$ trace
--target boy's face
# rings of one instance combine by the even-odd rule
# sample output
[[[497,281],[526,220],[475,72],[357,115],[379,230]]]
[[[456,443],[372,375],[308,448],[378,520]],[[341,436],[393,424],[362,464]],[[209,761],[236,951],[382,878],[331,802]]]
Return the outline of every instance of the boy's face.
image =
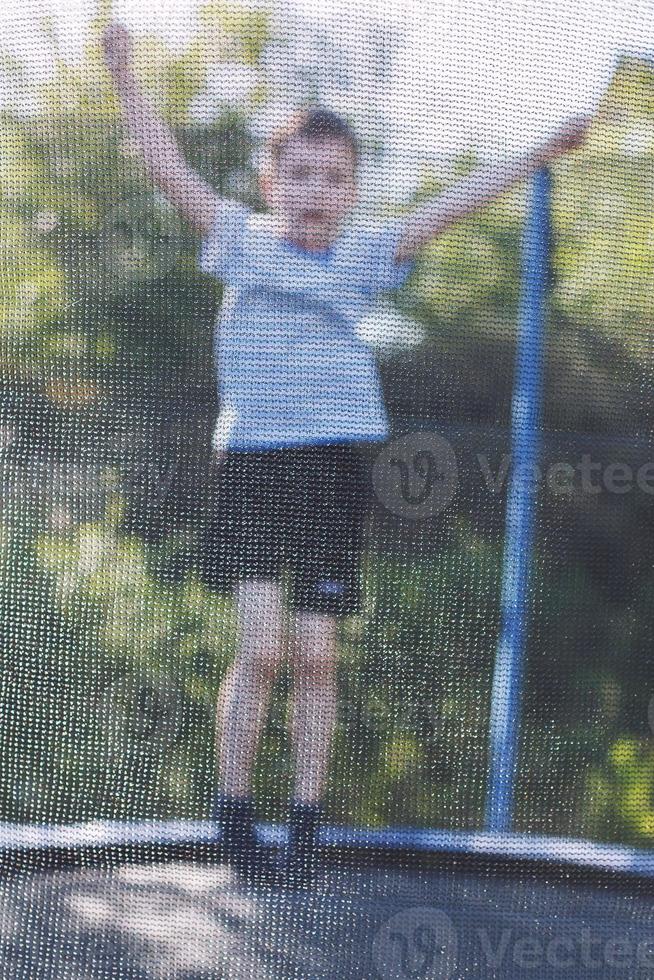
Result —
[[[356,163],[353,151],[346,142],[337,138],[309,138],[299,135],[293,137],[285,144],[273,169],[262,180],[262,189],[268,205],[281,220],[284,235],[302,247],[311,250],[322,250],[328,248],[336,238],[343,221],[355,206],[357,198]]]

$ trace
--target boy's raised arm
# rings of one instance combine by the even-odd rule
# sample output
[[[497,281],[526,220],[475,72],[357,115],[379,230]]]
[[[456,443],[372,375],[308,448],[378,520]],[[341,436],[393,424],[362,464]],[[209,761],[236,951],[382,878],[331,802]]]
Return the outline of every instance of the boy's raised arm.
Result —
[[[420,247],[460,220],[494,200],[517,182],[529,176],[558,157],[582,145],[591,119],[585,116],[572,118],[541,147],[510,162],[479,167],[432,200],[416,209],[406,217],[396,252],[396,260],[401,261],[413,258]]]
[[[111,23],[103,35],[104,60],[115,84],[128,134],[137,145],[149,176],[181,214],[200,232],[207,234],[217,219],[224,201],[211,185],[198,174],[185,160],[175,136],[165,121],[149,102],[142,92],[132,69],[132,41],[129,32],[121,24]]]

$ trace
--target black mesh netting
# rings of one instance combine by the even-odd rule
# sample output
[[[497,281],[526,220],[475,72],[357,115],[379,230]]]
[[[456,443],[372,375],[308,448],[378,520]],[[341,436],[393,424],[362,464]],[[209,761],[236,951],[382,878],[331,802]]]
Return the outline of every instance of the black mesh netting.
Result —
[[[400,5],[287,2],[82,3],[12,2],[0,21],[0,659],[0,853],[0,974],[3,978],[217,980],[654,977],[654,630],[654,462],[652,402],[654,303],[654,16],[649,4],[438,2]]]

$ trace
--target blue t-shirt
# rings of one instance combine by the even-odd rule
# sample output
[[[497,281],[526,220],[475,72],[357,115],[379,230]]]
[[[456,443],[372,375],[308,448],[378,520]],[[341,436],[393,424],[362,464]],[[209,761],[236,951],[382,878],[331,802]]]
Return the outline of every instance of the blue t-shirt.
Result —
[[[400,286],[411,272],[412,262],[398,264],[393,257],[401,230],[399,222],[391,222],[378,229],[348,227],[326,252],[310,253],[276,235],[271,216],[258,214],[237,202],[228,202],[200,249],[199,267],[225,284],[225,292],[214,340],[220,407],[213,443],[216,448],[249,451],[310,444],[383,439],[388,436],[388,421],[377,368],[371,349],[357,336],[357,324],[370,308],[377,293]]]

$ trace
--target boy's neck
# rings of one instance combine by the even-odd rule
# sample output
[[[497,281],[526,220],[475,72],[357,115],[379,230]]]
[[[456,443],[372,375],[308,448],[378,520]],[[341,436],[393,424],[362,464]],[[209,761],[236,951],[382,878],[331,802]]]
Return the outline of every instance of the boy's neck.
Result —
[[[285,243],[301,251],[318,255],[328,253],[336,240],[336,236],[317,236],[309,234],[303,234],[302,230],[289,228],[288,224],[282,216],[273,215],[277,235]]]
[[[285,243],[298,250],[307,253],[317,255],[325,254],[329,252],[334,242],[324,243],[307,242],[291,236],[283,235],[282,239]]]

